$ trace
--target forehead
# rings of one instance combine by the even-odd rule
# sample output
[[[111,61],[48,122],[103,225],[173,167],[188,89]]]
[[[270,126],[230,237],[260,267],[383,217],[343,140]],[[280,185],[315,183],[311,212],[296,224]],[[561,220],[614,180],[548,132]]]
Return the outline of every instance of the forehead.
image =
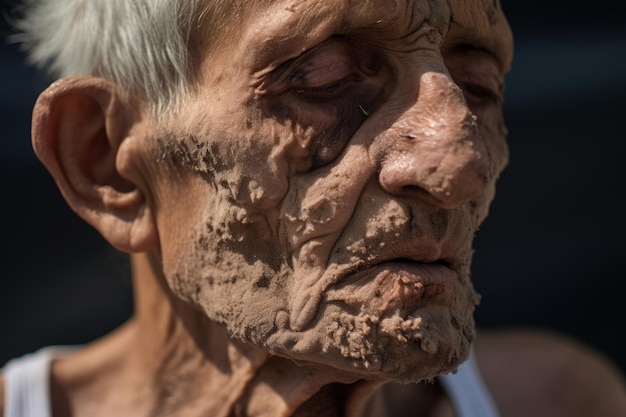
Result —
[[[295,57],[331,35],[356,33],[369,34],[390,40],[410,40],[425,31],[436,30],[444,39],[443,47],[461,43],[480,47],[492,53],[500,64],[503,71],[508,70],[512,54],[512,34],[498,0],[276,0],[274,1],[247,2],[240,10],[235,28],[238,32],[245,27],[243,35],[239,40],[239,44],[249,48],[245,56],[266,61],[258,66],[267,68],[267,56],[280,51],[283,60],[285,52]]]

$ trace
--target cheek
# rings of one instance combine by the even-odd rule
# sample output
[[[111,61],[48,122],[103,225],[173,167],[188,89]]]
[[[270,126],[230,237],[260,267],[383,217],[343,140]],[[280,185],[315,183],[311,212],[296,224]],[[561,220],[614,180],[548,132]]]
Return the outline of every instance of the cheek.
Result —
[[[475,221],[476,227],[482,223],[488,215],[489,207],[495,196],[496,183],[500,175],[507,165],[509,160],[509,150],[506,138],[507,132],[501,112],[494,112],[482,114],[479,113],[478,122],[481,137],[485,145],[485,157],[488,158],[489,172],[489,179],[486,185],[485,191],[478,200],[472,202],[471,207]]]
[[[216,141],[199,140],[200,135],[161,140],[159,152],[165,185],[157,192],[156,209],[161,241],[163,267],[169,286],[175,294],[204,310],[209,318],[225,325],[233,335],[261,344],[274,329],[277,316],[284,317],[287,281],[286,277],[292,275],[288,242],[280,237],[279,225],[280,207],[288,188],[288,149],[293,146],[294,134],[275,135],[279,128],[267,129],[268,132],[257,131],[255,136],[239,133],[245,138]]]
[[[180,268],[179,264],[182,256],[188,251],[189,239],[198,223],[204,217],[204,211],[201,202],[206,200],[207,196],[205,188],[195,182],[193,177],[185,176],[176,177],[175,184],[167,180],[166,185],[155,192],[155,206],[153,210],[156,214],[156,221],[159,233],[161,255],[164,273],[170,275]]]
[[[166,280],[173,293],[204,311],[211,320],[223,324],[233,336],[246,339],[262,345],[276,327],[276,317],[286,309],[284,292],[286,277],[290,275],[290,270],[277,244],[264,242],[259,233],[260,228],[255,223],[255,217],[260,211],[234,203],[230,186],[211,184],[201,177],[192,175],[171,188],[169,196],[180,198],[162,205],[159,220],[162,243],[161,253]]]
[[[320,262],[324,262],[327,256],[321,254],[319,245],[311,245],[312,241],[325,241],[329,244],[320,245],[328,250],[350,220],[360,193],[369,178],[365,175],[352,174],[348,168],[354,164],[342,164],[314,175],[307,175],[294,178],[291,182],[291,190],[284,202],[281,212],[281,225],[290,247],[294,250],[293,255],[300,259],[298,266],[303,267],[316,265]],[[355,148],[351,148],[347,155],[368,165],[367,154]]]
[[[509,155],[508,150],[508,146],[506,141],[507,131],[501,109],[489,111],[479,111],[475,113],[478,115],[478,125],[481,136],[484,140],[488,159],[489,157],[492,176],[494,183],[507,164]]]

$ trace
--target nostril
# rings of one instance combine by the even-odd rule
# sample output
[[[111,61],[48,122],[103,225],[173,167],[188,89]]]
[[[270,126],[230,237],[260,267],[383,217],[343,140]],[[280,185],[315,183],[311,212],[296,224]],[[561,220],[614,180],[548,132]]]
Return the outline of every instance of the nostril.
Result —
[[[428,191],[422,187],[415,185],[403,185],[396,193],[396,195],[406,198],[418,199],[435,206],[445,208],[450,208],[445,200],[439,198],[433,193]]]
[[[409,193],[424,192],[421,188],[421,187],[414,185],[406,185],[401,188],[406,192]]]
[[[420,185],[408,183],[408,181],[404,182],[394,182],[386,180],[381,182],[381,184],[386,191],[398,197],[418,199],[438,205],[440,204],[440,200],[434,196],[426,189]]]

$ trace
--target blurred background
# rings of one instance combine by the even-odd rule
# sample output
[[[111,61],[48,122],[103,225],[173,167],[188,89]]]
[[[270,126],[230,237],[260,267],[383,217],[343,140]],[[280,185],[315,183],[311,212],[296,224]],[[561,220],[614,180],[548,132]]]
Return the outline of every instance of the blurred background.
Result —
[[[476,315],[479,326],[486,328],[521,326],[545,329],[573,337],[605,355],[626,373],[626,308],[625,271],[626,213],[623,206],[626,130],[626,21],[616,4],[575,1],[503,0],[505,11],[516,35],[516,55],[507,82],[505,113],[510,134],[511,162],[501,179],[491,214],[477,236],[473,278],[483,298]],[[26,65],[18,46],[4,42],[9,30],[5,19],[0,25],[0,178],[2,241],[0,260],[0,367],[10,358],[50,344],[82,344],[99,337],[122,323],[133,311],[128,266],[124,257],[108,247],[95,231],[70,211],[44,168],[37,162],[30,148],[30,113],[36,97],[51,81],[35,69]],[[1,0],[0,7],[4,16],[15,1]]]

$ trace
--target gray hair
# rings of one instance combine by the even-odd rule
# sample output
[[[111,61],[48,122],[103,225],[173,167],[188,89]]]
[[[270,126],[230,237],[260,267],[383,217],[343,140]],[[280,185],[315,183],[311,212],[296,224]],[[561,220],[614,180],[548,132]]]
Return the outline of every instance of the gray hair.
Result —
[[[21,32],[16,40],[22,43],[28,53],[29,62],[48,69],[54,76],[92,75],[108,79],[120,85],[126,90],[144,98],[154,112],[160,113],[175,105],[188,90],[194,76],[194,43],[199,42],[196,38],[210,32],[204,26],[203,18],[208,15],[219,16],[229,2],[221,0],[32,0],[26,10],[25,16],[16,25]]]

